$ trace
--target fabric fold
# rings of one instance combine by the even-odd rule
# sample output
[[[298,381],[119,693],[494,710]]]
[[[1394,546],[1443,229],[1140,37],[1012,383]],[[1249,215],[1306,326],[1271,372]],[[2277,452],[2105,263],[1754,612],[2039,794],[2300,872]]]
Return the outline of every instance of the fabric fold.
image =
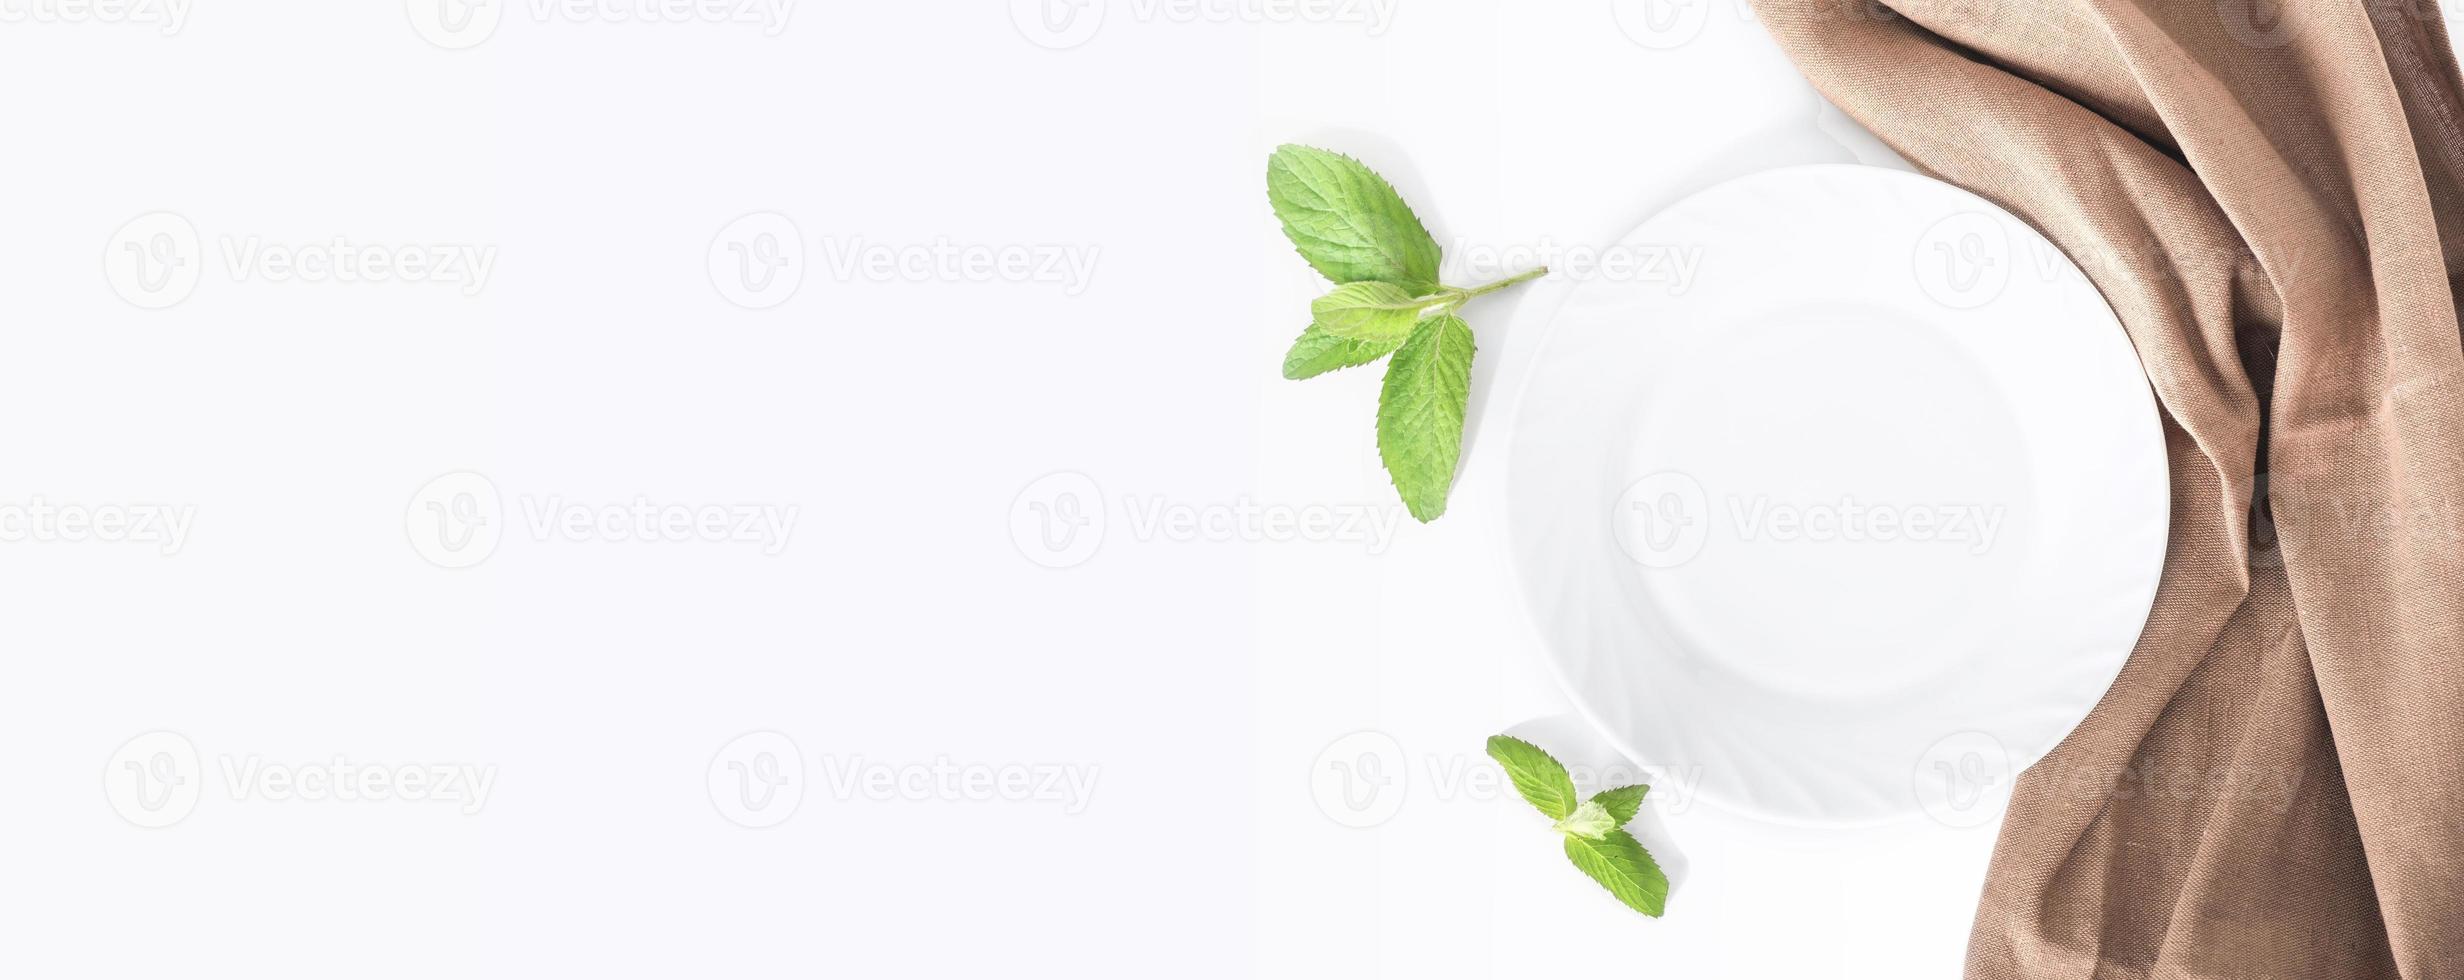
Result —
[[[2163,410],[2175,508],[2163,582],[2142,638],[2112,690],[2074,734],[2020,779],[1970,941],[1970,978],[2405,978],[2464,978],[2464,384],[2453,279],[2464,262],[2464,92],[2436,5],[2426,0],[1753,0],[1762,21],[1821,92],[1920,167],[1993,200],[2038,227],[2095,281],[2128,329]]]

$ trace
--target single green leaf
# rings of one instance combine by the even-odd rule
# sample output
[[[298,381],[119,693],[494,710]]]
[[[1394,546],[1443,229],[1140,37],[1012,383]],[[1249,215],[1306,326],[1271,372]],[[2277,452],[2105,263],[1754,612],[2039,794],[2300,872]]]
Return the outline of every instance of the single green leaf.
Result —
[[[1594,795],[1590,802],[1598,803],[1615,819],[1615,825],[1621,827],[1633,820],[1638,813],[1643,799],[1650,788],[1646,785],[1635,785],[1606,790]]]
[[[1591,840],[1601,840],[1608,832],[1618,828],[1618,822],[1608,810],[1595,798],[1578,806],[1572,814],[1556,822],[1553,828],[1564,834]]]
[[[1642,844],[1624,829],[1613,829],[1597,840],[1570,835],[1565,838],[1565,851],[1572,862],[1626,905],[1647,916],[1658,917],[1664,913],[1669,884],[1665,875]]]
[[[1311,309],[1316,325],[1338,337],[1375,343],[1401,343],[1411,335],[1423,309],[1430,304],[1397,286],[1382,282],[1357,282],[1342,285],[1313,302]]]
[[[1508,775],[1520,795],[1544,814],[1555,820],[1564,820],[1578,807],[1576,790],[1565,768],[1545,751],[1528,742],[1508,736],[1492,736],[1487,743],[1487,752]]]
[[[1383,463],[1410,513],[1423,524],[1442,516],[1460,456],[1475,343],[1470,327],[1461,318],[1449,315],[1422,320],[1390,360],[1381,392],[1378,416],[1378,442]],[[1565,810],[1551,815],[1560,818],[1573,809],[1573,792],[1568,788]]]
[[[1270,156],[1267,178],[1270,201],[1287,237],[1314,269],[1334,284],[1383,280],[1420,293],[1437,282],[1442,251],[1414,213],[1385,179],[1351,157],[1301,145],[1284,145]]]
[[[1363,341],[1335,336],[1314,323],[1295,340],[1283,363],[1283,375],[1286,379],[1301,380],[1339,369],[1371,363],[1387,355],[1400,345],[1400,339],[1390,342]]]

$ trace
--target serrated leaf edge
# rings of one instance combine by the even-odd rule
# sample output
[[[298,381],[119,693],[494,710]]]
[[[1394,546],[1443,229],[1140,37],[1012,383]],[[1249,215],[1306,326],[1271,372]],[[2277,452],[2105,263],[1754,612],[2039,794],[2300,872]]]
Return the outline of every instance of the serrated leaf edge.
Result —
[[[1410,223],[1410,229],[1429,242],[1432,266],[1426,280],[1411,277],[1406,257],[1377,249],[1381,256],[1407,276],[1343,278],[1328,271],[1309,255],[1292,223],[1276,208],[1278,224],[1300,259],[1330,281],[1340,285],[1354,282],[1377,281],[1397,285],[1416,295],[1433,289],[1443,264],[1444,249],[1410,203],[1381,172],[1348,154],[1298,143],[1280,144],[1269,156],[1270,210],[1275,202],[1273,172],[1280,163],[1289,171],[1291,161],[1307,160],[1307,153],[1322,154],[1352,165],[1390,196]],[[1321,196],[1315,202],[1289,201],[1292,206],[1336,217],[1368,241],[1382,241],[1381,236],[1370,233],[1353,212],[1335,207]],[[1305,151],[1287,158],[1286,151]],[[1398,241],[1396,245],[1408,252],[1409,247]],[[1300,180],[1300,186],[1307,187],[1308,181]]]
[[[1489,739],[1486,746],[1488,754],[1503,770],[1521,798],[1553,820],[1565,820],[1579,805],[1576,791],[1562,763],[1544,749],[1526,740],[1506,735],[1496,735]],[[1515,766],[1499,755],[1500,743],[1521,747],[1537,755],[1554,767],[1557,785],[1545,787],[1553,792],[1562,788],[1563,792],[1559,797],[1563,804],[1562,812],[1552,810],[1547,806],[1531,798],[1533,794],[1517,775]]]

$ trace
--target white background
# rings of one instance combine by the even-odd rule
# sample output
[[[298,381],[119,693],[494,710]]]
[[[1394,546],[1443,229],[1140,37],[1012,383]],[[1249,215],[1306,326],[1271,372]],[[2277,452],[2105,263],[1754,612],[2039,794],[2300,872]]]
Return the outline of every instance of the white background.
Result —
[[[118,22],[86,7],[8,2],[0,69],[10,88],[0,403],[0,584],[9,623],[1,676],[0,971],[12,975],[510,976],[1404,976],[1953,977],[1993,829],[1929,826],[1839,836],[1764,832],[1659,787],[1647,832],[1681,882],[1662,921],[1627,912],[1567,864],[1544,820],[1495,785],[1483,738],[1567,710],[1516,618],[1495,538],[1497,446],[1479,437],[1546,283],[1470,307],[1483,348],[1462,488],[1438,524],[1401,520],[1373,447],[1374,371],[1286,383],[1276,368],[1320,284],[1277,234],[1262,191],[1266,152],[1291,139],[1355,153],[1393,178],[1448,249],[1604,245],[1679,192],[1769,164],[1852,159],[1846,134],[1737,3],[1709,0],[1206,6],[1091,0],[1056,34],[1027,2],[786,4],[786,22],[641,21],[641,0],[572,8],[506,0],[456,35],[425,1],[185,3]],[[490,255],[484,281],[301,281],[253,259],[336,243]],[[488,773],[483,799],[303,799],[258,777],[371,765]],[[789,532],[642,541],[628,518],[569,537],[534,519],[640,502],[657,514],[790,514]],[[1241,510],[1372,518],[1394,539],[1293,531],[1176,532],[1153,517]],[[74,529],[60,508],[191,515],[180,543]],[[150,290],[139,254],[173,257],[196,277]],[[1582,733],[1565,724],[1521,729],[1580,759]],[[752,291],[737,264],[750,254],[794,283]],[[1092,264],[1046,277],[1045,255]]]

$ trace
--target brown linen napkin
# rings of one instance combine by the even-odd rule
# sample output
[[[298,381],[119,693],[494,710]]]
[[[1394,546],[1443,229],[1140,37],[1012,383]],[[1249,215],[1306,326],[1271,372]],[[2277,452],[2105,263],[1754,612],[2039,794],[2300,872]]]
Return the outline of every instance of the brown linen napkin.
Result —
[[[2435,0],[1753,0],[1762,21],[1827,96],[1917,164],[2030,220],[2090,274],[2126,325],[2164,409],[2173,488],[2172,541],[2150,623],[2116,685],[2075,734],[2019,780],[1969,947],[1969,978],[2464,978],[2464,528],[2464,361],[2450,272],[2464,262],[2464,100]]]

